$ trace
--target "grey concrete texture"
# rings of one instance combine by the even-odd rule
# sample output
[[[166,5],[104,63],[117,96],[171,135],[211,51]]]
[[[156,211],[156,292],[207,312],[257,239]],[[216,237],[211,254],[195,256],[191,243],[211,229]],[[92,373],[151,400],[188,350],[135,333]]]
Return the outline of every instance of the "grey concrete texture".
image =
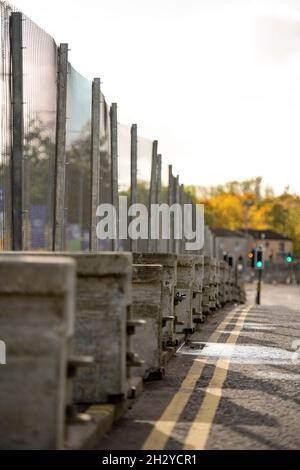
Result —
[[[162,305],[163,315],[166,317],[174,317],[174,320],[166,322],[165,326],[163,328],[163,346],[165,347],[174,345],[176,342],[175,326],[174,301],[175,289],[177,281],[177,255],[171,254],[143,253],[133,253],[133,264],[158,264],[162,266],[163,272],[162,299]]]
[[[132,349],[145,361],[143,365],[134,369],[134,373],[146,378],[151,373],[159,372],[162,366],[162,318],[163,314],[162,307],[162,294],[163,270],[161,265],[144,265],[133,265],[132,284],[132,317],[135,319],[140,319],[146,322],[144,326],[137,328],[135,333],[132,338]]]
[[[196,256],[194,256],[195,264],[195,269],[194,288],[196,290],[202,290],[203,281],[204,277],[204,257],[200,255]]]
[[[78,278],[77,283],[76,310],[75,335],[73,346],[74,354],[93,356],[94,364],[79,371],[74,380],[74,401],[85,403],[105,403],[115,396],[127,396],[127,367],[126,363],[127,343],[127,316],[129,279],[107,275],[107,277],[88,276]]]
[[[192,288],[195,278],[195,261],[193,255],[177,255],[177,287],[181,287]]]
[[[163,253],[133,253],[133,263],[136,264],[158,264],[163,266],[164,267],[169,267],[176,268],[177,264],[177,255],[173,254]]]
[[[7,350],[7,363],[0,368],[0,412],[1,422],[0,449],[56,449],[64,447],[65,431],[66,386],[67,382],[66,373],[70,339],[73,333],[74,313],[75,263],[70,259],[56,256],[51,258],[13,254],[9,257],[0,255],[0,330],[1,340],[5,341]]]
[[[132,258],[130,253],[87,253],[74,254],[77,266],[76,312],[75,333],[73,348],[75,354],[93,356],[94,364],[78,371],[74,381],[74,401],[81,403],[104,403],[113,400],[117,397],[126,397],[128,390],[126,357],[128,352],[127,329],[128,311],[131,300],[131,272]]]
[[[180,322],[176,327],[176,333],[178,340],[182,340],[182,335],[187,331],[191,332],[194,328],[193,317],[193,290],[192,285],[188,288],[181,287],[179,283],[176,290],[181,294],[185,296],[184,300],[175,306],[175,313],[176,321]]]
[[[75,332],[71,348],[71,353],[76,356],[90,356],[94,358],[94,363],[87,367],[79,369],[73,381],[74,385],[73,396],[75,402],[92,404],[97,403],[104,403],[127,396],[128,387],[127,374],[128,376],[126,357],[130,347],[130,341],[127,337],[127,323],[131,294],[132,256],[131,253],[106,252],[102,253],[65,253],[59,253],[62,258],[71,257],[76,263],[76,297]],[[33,256],[51,260],[56,254],[52,252],[42,252]],[[8,259],[16,255],[10,252],[2,255]]]
[[[177,321],[184,324],[176,326],[176,335],[179,336],[178,340],[182,339],[182,335],[187,331],[192,332],[194,328],[193,315],[193,294],[195,278],[195,259],[193,255],[178,255],[177,260],[177,279],[176,290],[185,296],[184,300],[175,306],[175,315]]]
[[[32,302],[36,297],[59,296],[65,298],[65,308],[67,321],[66,336],[71,339],[74,331],[74,298],[76,298],[75,337],[71,342],[71,352],[69,348],[69,340],[58,349],[66,372],[66,362],[71,353],[77,356],[93,356],[94,364],[80,370],[74,380],[74,400],[79,403],[104,403],[126,398],[128,393],[129,376],[126,358],[130,352],[137,352],[146,362],[139,370],[140,376],[150,369],[161,369],[163,347],[176,343],[174,321],[168,321],[163,328],[163,317],[174,316],[183,321],[182,332],[194,330],[194,314],[202,309],[201,302],[206,300],[210,310],[216,308],[218,293],[218,275],[213,283],[213,273],[217,271],[217,263],[201,256],[190,255],[142,254],[134,255],[134,259],[141,263],[146,258],[148,265],[137,264],[132,266],[132,255],[127,253],[105,253],[63,253],[59,258],[55,253],[27,254],[6,253],[1,256],[0,279],[3,298],[11,295],[20,297],[19,309],[24,297],[30,297]],[[136,335],[128,335],[128,323],[129,319],[142,319],[147,321],[146,326],[136,330]],[[66,373],[58,377],[57,390],[49,389],[55,398],[56,393],[66,394]],[[174,294],[177,289],[186,295],[186,299],[174,309]],[[194,292],[195,286],[201,290],[207,267],[209,283],[202,296],[202,292]],[[73,278],[66,276],[63,266],[72,265]],[[52,444],[55,447],[61,447],[63,431],[60,431],[59,443]],[[64,414],[60,414],[60,427],[64,428]],[[74,268],[76,272],[76,297],[74,290]],[[61,411],[67,402],[64,397],[64,404],[59,405]],[[36,275],[45,269],[47,275]],[[29,317],[28,328],[32,326]],[[179,335],[177,340],[182,340],[183,336]],[[232,280],[227,284],[232,288]],[[133,307],[129,307],[133,298]],[[162,264],[155,264],[160,260]]]
[[[193,306],[192,304],[193,312],[193,322],[203,322],[204,318],[202,306],[203,294],[204,267],[204,256],[200,255],[194,255],[195,267],[195,274],[193,288]]]

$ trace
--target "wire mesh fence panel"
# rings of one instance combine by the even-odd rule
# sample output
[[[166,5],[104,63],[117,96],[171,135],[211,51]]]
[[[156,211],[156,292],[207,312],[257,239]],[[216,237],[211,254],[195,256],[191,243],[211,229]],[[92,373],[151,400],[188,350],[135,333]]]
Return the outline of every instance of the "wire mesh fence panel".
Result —
[[[1,45],[0,70],[1,83],[0,94],[1,119],[0,134],[0,250],[6,250],[11,248],[12,226],[11,214],[12,210],[11,191],[11,146],[12,142],[11,123],[11,101],[12,103],[10,80],[10,31],[9,27],[10,21],[10,14],[15,10],[6,2],[0,2],[0,11],[1,33],[0,37]]]
[[[23,192],[23,206],[24,216],[23,221],[24,249],[51,249],[53,232],[53,203],[55,155],[56,99],[57,63],[57,47],[52,37],[47,34],[27,17],[23,17],[23,82],[24,104],[23,108],[24,120]]]
[[[88,251],[89,247],[90,202],[91,180],[91,115],[92,83],[80,74],[69,64],[68,71],[67,96],[66,151],[66,184],[65,207],[65,231],[66,249],[70,251]]]
[[[144,138],[138,137],[138,145],[137,168],[137,204],[143,204],[149,211],[149,200],[150,192],[151,176],[152,154],[152,146],[153,144],[151,140]],[[137,244],[137,252],[147,252],[148,248],[148,239],[138,239]]]
[[[152,141],[148,139],[144,138],[138,137],[138,147],[137,170],[137,184],[138,188],[137,193],[137,199],[138,203],[141,203],[148,207],[149,203],[149,195],[151,179],[152,150]]]
[[[62,229],[60,233],[64,241],[64,248],[71,251],[88,251],[90,246],[91,211],[96,211],[95,202],[112,204],[118,190],[118,196],[127,196],[128,207],[121,204],[119,216],[128,220],[118,247],[122,250],[136,249],[140,252],[147,252],[150,247],[147,239],[150,235],[149,218],[150,191],[156,203],[165,204],[174,202],[174,185],[169,178],[169,168],[164,162],[160,163],[160,178],[153,162],[162,160],[150,139],[138,137],[137,143],[131,148],[131,127],[118,124],[118,189],[113,182],[112,159],[112,133],[110,109],[101,93],[100,114],[100,164],[96,200],[92,193],[91,175],[92,165],[92,137],[91,133],[92,101],[92,84],[68,63],[67,88],[66,150],[65,183],[60,193],[65,204],[57,203],[65,215],[60,218]],[[17,234],[23,229],[23,249],[50,250],[53,246],[56,170],[56,144],[58,49],[53,38],[23,14],[22,29],[22,56],[23,60],[22,105],[24,128],[24,145],[20,145],[19,162],[22,156],[22,197],[18,208],[23,224]],[[11,93],[12,61],[11,43],[10,16],[14,9],[5,2],[0,1],[1,29],[1,49],[0,70],[1,82],[0,97],[1,113],[0,148],[0,250],[12,248],[12,216],[15,212],[12,195],[13,182],[12,147],[12,116],[15,112],[14,99]],[[134,219],[126,216],[131,196],[131,180],[135,171],[131,173],[131,158],[137,154],[136,202],[144,207],[137,214],[143,226],[135,224],[140,237],[134,245],[125,237],[128,224]],[[160,236],[150,249],[166,252],[175,248]],[[112,250],[113,244],[111,238],[99,241],[98,247],[101,251]],[[22,131],[18,140],[23,142]],[[93,178],[93,189],[97,186]]]
[[[101,94],[100,119],[100,184],[99,188],[100,196],[100,204],[112,204],[112,184],[111,161],[111,130],[110,111],[109,106],[106,102],[103,94]],[[108,238],[104,240],[99,240],[99,246],[101,251],[112,251],[112,241]]]
[[[169,165],[164,162],[162,162],[161,171],[161,193],[159,203],[164,203],[168,204],[169,178]]]
[[[164,162],[162,162],[161,169],[161,189],[158,202],[160,204],[168,204],[169,202],[169,165]],[[161,252],[166,253],[169,251],[169,240],[164,238],[163,237],[164,230],[163,229],[162,225],[163,223],[167,223],[167,221],[164,222],[161,218],[161,228],[160,235],[161,239],[159,244],[160,250]]]
[[[119,247],[121,251],[130,251],[130,241],[128,237],[128,205],[130,204],[131,190],[131,127],[122,124],[118,124],[118,190],[119,196],[127,196],[127,204],[123,203],[119,204],[119,234],[120,238],[119,243]]]

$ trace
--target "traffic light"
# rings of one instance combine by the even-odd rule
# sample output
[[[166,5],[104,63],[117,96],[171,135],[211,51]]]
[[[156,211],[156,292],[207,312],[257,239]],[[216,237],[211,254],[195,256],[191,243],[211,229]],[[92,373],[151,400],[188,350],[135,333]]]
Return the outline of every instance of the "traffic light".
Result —
[[[259,248],[255,250],[255,257],[254,255],[255,261],[255,268],[258,269],[262,269],[264,268],[263,251],[261,248]]]
[[[288,263],[292,263],[293,261],[293,257],[291,253],[289,252],[286,257],[287,264]]]
[[[251,267],[254,268],[255,266],[255,251],[253,248],[252,251],[251,250],[248,254],[249,261],[250,259]]]

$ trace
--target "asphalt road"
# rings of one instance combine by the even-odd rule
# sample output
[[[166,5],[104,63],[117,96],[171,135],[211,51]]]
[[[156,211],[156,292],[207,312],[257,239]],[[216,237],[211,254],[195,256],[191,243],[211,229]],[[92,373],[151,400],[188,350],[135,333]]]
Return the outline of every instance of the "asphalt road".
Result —
[[[208,320],[192,338],[192,343],[184,345],[168,365],[165,380],[144,385],[146,390],[125,416],[99,444],[99,449],[153,449],[157,450],[194,449],[300,449],[300,288],[293,286],[278,286],[263,285],[261,306],[254,305],[254,285],[248,287],[248,300],[246,306],[236,306],[210,316]]]

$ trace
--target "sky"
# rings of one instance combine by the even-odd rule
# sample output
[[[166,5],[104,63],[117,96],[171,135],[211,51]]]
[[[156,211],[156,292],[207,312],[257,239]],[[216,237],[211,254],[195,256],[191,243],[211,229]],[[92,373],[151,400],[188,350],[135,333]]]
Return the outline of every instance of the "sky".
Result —
[[[50,0],[16,0],[11,2],[54,37],[57,43],[67,42],[71,50],[69,58],[73,66],[89,79],[100,76],[102,81],[102,89],[108,102],[118,102],[118,120],[125,124],[138,123],[139,135],[158,140],[164,162],[173,164],[175,174],[179,174],[182,183],[208,186],[262,175],[265,185],[271,185],[278,194],[288,186],[292,192],[300,193],[300,0]]]

